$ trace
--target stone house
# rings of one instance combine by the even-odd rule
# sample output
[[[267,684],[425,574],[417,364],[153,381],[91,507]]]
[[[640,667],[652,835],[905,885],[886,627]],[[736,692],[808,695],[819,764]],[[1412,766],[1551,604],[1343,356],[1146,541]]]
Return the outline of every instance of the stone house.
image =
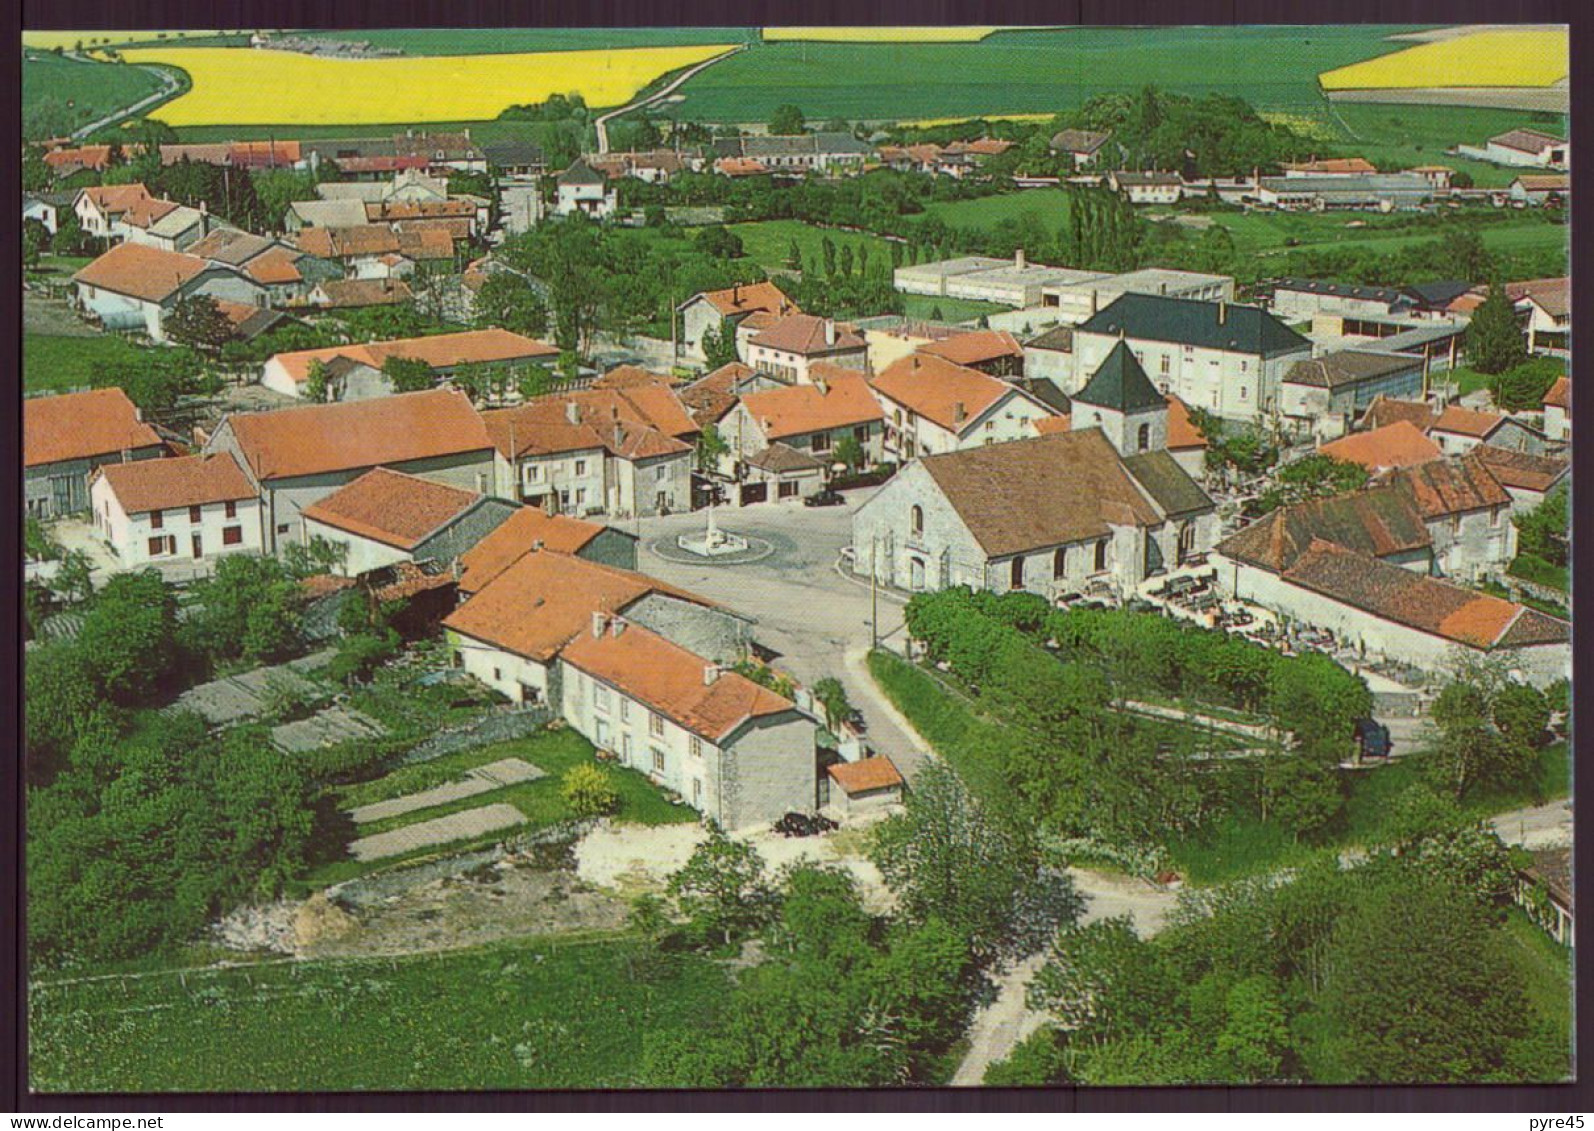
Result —
[[[121,565],[129,569],[167,561],[205,561],[230,553],[262,551],[260,505],[254,486],[230,453],[104,464],[95,471],[90,488],[94,532],[112,549]]]
[[[270,299],[266,288],[240,271],[187,254],[124,241],[86,265],[73,275],[77,305],[109,331],[139,331],[158,343],[166,341],[166,321],[183,299],[199,295],[245,306],[265,307]]]
[[[747,340],[745,362],[754,369],[789,384],[808,384],[810,366],[821,362],[862,371],[867,363],[867,340],[851,328],[838,325],[834,320],[793,312],[781,318],[773,325]]]
[[[677,307],[681,320],[681,334],[676,348],[678,356],[699,360],[703,358],[702,339],[707,331],[721,332],[726,322],[735,329],[752,315],[761,314],[777,318],[800,311],[773,282],[734,285],[726,289],[695,294]],[[738,340],[738,353],[740,357],[743,344]]]
[[[1399,399],[1419,398],[1424,394],[1425,378],[1422,360],[1401,354],[1388,354],[1365,350],[1342,350],[1294,363],[1283,374],[1278,411],[1284,425],[1298,434],[1310,434],[1322,442],[1345,435],[1379,395]]]
[[[1055,416],[1055,410],[1020,386],[924,353],[917,353],[892,364],[871,382],[885,417],[884,450],[887,457],[902,463],[921,456],[1025,438],[1035,434],[1034,422]]]

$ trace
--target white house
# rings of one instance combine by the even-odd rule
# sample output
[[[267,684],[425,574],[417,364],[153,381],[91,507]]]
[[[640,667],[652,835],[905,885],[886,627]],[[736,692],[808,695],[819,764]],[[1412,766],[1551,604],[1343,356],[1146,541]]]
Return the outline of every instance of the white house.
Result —
[[[1020,386],[931,355],[916,353],[894,363],[871,382],[885,417],[884,449],[888,457],[904,462],[925,455],[999,443],[1034,436],[1035,422],[1057,415],[1052,408]]]
[[[1077,167],[1082,168],[1095,164],[1103,154],[1104,148],[1111,137],[1111,133],[1077,129],[1065,129],[1053,135],[1050,141],[1050,149],[1054,154],[1070,156]]]
[[[872,465],[883,459],[883,419],[881,406],[862,373],[820,364],[811,369],[812,383],[744,393],[718,425],[720,435],[730,446],[733,471],[738,479],[752,479],[758,486],[740,491],[740,502],[796,500],[822,488],[825,469],[847,437],[856,442],[865,464]],[[783,450],[766,455],[773,447]]]
[[[1547,439],[1558,444],[1570,443],[1571,435],[1570,380],[1563,376],[1558,378],[1545,395],[1543,403],[1543,426]]]
[[[556,178],[556,194],[555,213],[563,218],[579,212],[595,220],[610,219],[617,207],[617,191],[609,188],[607,178],[593,168],[583,159],[579,159]]]
[[[1121,194],[1132,204],[1176,204],[1181,200],[1183,193],[1183,180],[1179,174],[1170,172],[1146,172],[1116,171],[1109,174],[1108,181],[1113,191]]]
[[[562,717],[600,749],[617,755],[620,764],[638,770],[726,829],[739,829],[772,822],[791,810],[808,811],[817,807],[816,721],[791,701],[621,615],[594,613],[586,629],[560,651]]]
[[[109,387],[73,393],[25,398],[22,402],[24,503],[28,515],[43,519],[88,509],[90,476],[101,464],[163,458],[167,450],[159,434],[143,420],[141,412],[120,388]]]
[[[111,547],[122,566],[129,569],[166,561],[205,561],[230,552],[262,552],[260,500],[253,484],[230,453],[105,464],[94,473],[89,490],[95,532]]]
[[[1294,362],[1312,357],[1312,343],[1260,308],[1225,302],[1209,302],[1127,293],[1073,330],[1072,345],[1075,360],[1073,382],[1063,389],[1072,395],[1097,368],[1120,339],[1125,341],[1160,392],[1175,394],[1188,405],[1227,419],[1255,422],[1273,418],[1278,413],[1283,376]]]
[[[703,358],[702,339],[709,329],[719,334],[727,323],[732,327],[738,327],[752,315],[761,314],[777,318],[801,312],[773,282],[739,284],[722,290],[697,293],[676,308],[681,317],[681,333],[677,347],[677,355],[699,360]]]
[[[191,255],[124,241],[80,269],[73,277],[77,304],[109,330],[141,330],[156,342],[166,341],[166,320],[184,298],[201,295],[244,306],[266,307],[268,300],[267,288],[239,271]]]

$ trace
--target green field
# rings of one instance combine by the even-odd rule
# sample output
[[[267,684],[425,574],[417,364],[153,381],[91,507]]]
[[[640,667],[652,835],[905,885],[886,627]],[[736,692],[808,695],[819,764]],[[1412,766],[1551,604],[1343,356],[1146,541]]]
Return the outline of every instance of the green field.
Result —
[[[1478,187],[1505,187],[1520,171],[1445,154],[1445,150],[1457,144],[1480,145],[1490,137],[1522,125],[1552,132],[1566,131],[1565,117],[1555,114],[1484,108],[1333,102],[1332,113],[1348,139],[1341,146],[1348,152],[1357,152],[1376,162],[1395,161],[1405,164],[1442,164],[1470,173]]]
[[[682,955],[650,978],[632,967],[633,944],[625,939],[520,942],[467,951],[391,959],[309,961],[30,986],[30,1086],[38,1091],[276,1091],[615,1088],[634,1086],[643,1036],[653,1029],[711,1028],[731,986],[725,970],[706,959]]]
[[[25,51],[22,69],[22,111],[24,124],[50,99],[65,109],[65,118],[74,128],[86,125],[120,108],[134,103],[156,92],[161,87],[154,75],[140,67],[81,62],[48,52]]]
[[[1038,216],[1049,230],[1056,230],[1067,220],[1070,189],[1057,187],[1031,189],[961,201],[937,201],[927,205],[922,216],[933,216],[955,228],[989,229],[1002,220],[1015,219],[1027,214]]]
[[[1385,253],[1444,236],[1448,228],[1411,221],[1406,217],[1261,211],[1216,213],[1212,220],[1229,231],[1239,253],[1263,255],[1324,248],[1354,249]],[[1509,253],[1567,248],[1568,229],[1563,225],[1550,223],[1531,213],[1513,213],[1508,216],[1477,223],[1476,229],[1489,250]]]
[[[804,265],[823,262],[823,241],[828,238],[839,253],[843,247],[851,246],[855,257],[862,248],[868,247],[871,264],[889,262],[891,244],[883,238],[869,234],[826,229],[795,220],[774,220],[730,225],[729,229],[742,239],[745,255],[770,272],[788,272],[787,259],[793,239],[799,244]]]
[[[581,27],[577,28],[496,28],[366,29],[342,31],[308,31],[303,34],[320,38],[368,42],[377,47],[401,49],[406,55],[424,56],[513,53],[728,44],[757,41],[757,29],[739,28],[621,28]]]
[[[1234,93],[1263,108],[1324,120],[1328,107],[1316,83],[1319,72],[1400,49],[1384,37],[1406,28],[1346,25],[1309,27],[1072,28],[999,32],[977,43],[778,43],[761,45],[705,70],[682,87],[683,100],[661,111],[670,117],[708,121],[766,121],[776,106],[794,102],[812,119],[840,116],[870,120],[907,120],[957,115],[1050,112],[1072,109],[1096,93],[1137,91],[1148,83],[1177,93]]]
[[[902,294],[904,316],[912,319],[933,320],[954,323],[976,320],[981,316],[1011,311],[1010,307],[992,303],[948,297]]]
[[[114,365],[136,355],[140,348],[117,336],[104,334],[83,337],[44,335],[25,332],[23,336],[23,389],[28,392],[59,392],[97,384],[93,371],[98,364]]]

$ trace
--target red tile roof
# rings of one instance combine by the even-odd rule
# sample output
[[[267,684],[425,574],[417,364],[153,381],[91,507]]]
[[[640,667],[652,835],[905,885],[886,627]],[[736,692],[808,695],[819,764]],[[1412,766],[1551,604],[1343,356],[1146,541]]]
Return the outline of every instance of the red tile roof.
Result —
[[[1468,590],[1330,543],[1318,541],[1282,576],[1292,583],[1391,622],[1481,650],[1570,642],[1570,626],[1567,622],[1501,598]]]
[[[1286,164],[1281,167],[1286,170],[1314,174],[1376,174],[1378,171],[1375,165],[1361,157],[1322,159],[1302,163]]]
[[[849,796],[878,790],[899,787],[903,784],[903,777],[888,756],[876,755],[856,762],[845,762],[833,764],[827,767],[827,773]]]
[[[1179,451],[1208,448],[1208,440],[1192,420],[1188,407],[1179,397],[1168,393],[1166,397],[1169,406],[1168,423],[1167,449],[1171,451]]]
[[[386,360],[393,357],[421,360],[436,369],[471,363],[498,363],[544,359],[557,356],[557,348],[544,342],[497,328],[423,337],[343,345],[278,354],[272,359],[298,384],[307,380],[310,362],[318,360],[326,363],[341,356],[378,370]]]
[[[146,186],[138,181],[126,184],[86,187],[80,190],[80,196],[93,202],[101,211],[113,216],[123,213],[136,205],[153,199]]]
[[[1022,360],[1024,355],[1022,346],[1012,334],[1004,331],[980,330],[954,335],[920,347],[918,353],[939,357],[959,365],[972,366],[1006,357]]]
[[[521,557],[539,548],[548,552],[575,555],[606,529],[603,525],[563,515],[549,515],[537,507],[525,507],[518,510],[461,557],[462,573],[458,584],[462,592],[472,593],[481,589]]]
[[[1565,410],[1570,410],[1570,382],[1568,377],[1562,376],[1557,378],[1545,395],[1543,402],[1544,407],[1555,407]]]
[[[324,259],[336,259],[379,255],[400,250],[399,235],[388,226],[368,224],[348,227],[304,228],[289,237],[302,252]]]
[[[53,396],[28,398],[23,401],[24,447],[24,467],[34,467],[72,460],[81,460],[161,445],[161,438],[151,427],[139,420],[138,409],[120,388],[105,388],[91,391]]]
[[[1452,461],[1441,460],[1399,470],[1390,474],[1390,480],[1405,492],[1425,519],[1431,520],[1488,508],[1510,506],[1511,498],[1484,461],[1468,457]]]
[[[370,399],[231,415],[224,424],[233,432],[245,461],[258,479],[273,480],[398,464],[411,461],[481,453],[484,459],[492,446],[482,422],[465,394],[452,390],[438,389]]]
[[[1398,420],[1394,423],[1366,432],[1353,433],[1319,447],[1319,451],[1336,459],[1358,464],[1370,471],[1376,471],[1413,466],[1443,458],[1437,445],[1408,420]]]
[[[1409,422],[1420,431],[1427,433],[1438,416],[1438,410],[1425,402],[1409,401],[1391,398],[1379,393],[1361,416],[1359,423],[1364,429],[1375,430],[1402,420]]]
[[[742,405],[769,441],[881,421],[882,410],[863,374],[828,366],[816,366],[814,376],[825,384],[796,385],[743,394]]]
[[[1277,509],[1231,535],[1217,546],[1218,554],[1281,574],[1293,566],[1315,542],[1331,543],[1378,559],[1431,549],[1432,537],[1409,494],[1389,484],[1344,495],[1310,500]]]
[[[482,418],[496,448],[505,458],[602,449],[629,460],[691,451],[691,445],[682,438],[696,434],[698,427],[672,389],[654,385],[614,389],[589,389],[540,397],[513,408],[483,412]]]
[[[729,317],[760,311],[777,314],[798,312],[798,308],[774,283],[766,282],[744,284],[716,291],[704,292],[694,298],[701,298],[707,301],[719,311],[722,316]]]
[[[84,168],[99,170],[108,166],[110,157],[110,145],[92,145],[80,147],[58,149],[45,154],[43,160],[53,170]]]
[[[645,628],[620,621],[618,635],[611,621],[595,636],[590,627],[570,641],[561,652],[562,660],[666,717],[688,731],[720,744],[750,719],[776,715],[795,710],[795,703],[735,672],[716,670],[711,682],[705,678],[706,660]]]
[[[866,349],[866,340],[848,326],[838,323],[834,324],[834,342],[826,342],[827,319],[799,313],[786,316],[777,324],[752,338],[751,343],[779,351],[807,356],[822,356],[826,354]]]
[[[923,352],[895,361],[873,380],[873,386],[883,396],[944,428],[960,433],[971,427],[981,414],[1006,396],[1017,391],[1012,384]]]
[[[380,467],[370,471],[303,510],[303,517],[407,552],[475,505],[482,495]]]
[[[187,254],[135,243],[125,242],[114,247],[79,270],[73,277],[74,283],[98,288],[151,303],[162,303],[211,266],[206,260]]]
[[[1465,458],[1479,461],[1503,487],[1536,492],[1547,492],[1570,472],[1570,462],[1566,457],[1537,455],[1482,443],[1473,448]]]
[[[129,515],[256,498],[257,491],[230,452],[172,458],[143,460],[103,465],[96,473],[107,481],[124,511]]]
[[[717,369],[680,390],[679,396],[700,428],[718,422],[734,407],[738,400],[736,390],[743,381],[754,374],[754,370],[740,362],[731,362]]]
[[[1448,405],[1433,424],[1432,431],[1439,431],[1482,439],[1493,433],[1506,419],[1502,414],[1465,408],[1459,405]]]
[[[642,574],[558,553],[528,552],[487,583],[442,622],[443,626],[496,648],[546,663],[580,632],[589,631],[593,612],[618,613],[650,593],[661,593],[704,606],[712,604],[705,599]]]

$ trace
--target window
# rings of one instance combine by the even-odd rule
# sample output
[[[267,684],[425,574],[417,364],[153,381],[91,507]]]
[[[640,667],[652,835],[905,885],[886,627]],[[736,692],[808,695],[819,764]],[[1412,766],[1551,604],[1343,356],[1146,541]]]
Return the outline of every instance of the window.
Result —
[[[1167,354],[1163,354],[1160,359],[1160,374],[1167,375],[1170,371],[1171,359]]]
[[[1137,439],[1139,451],[1144,452],[1148,450],[1150,446],[1150,429],[1148,423],[1143,423],[1139,425]]]
[[[811,446],[812,450],[816,452],[826,452],[830,450],[832,445],[832,438],[830,432],[819,432],[812,435]]]
[[[575,470],[574,472],[576,476],[584,476],[587,472],[587,461],[583,459],[579,459],[575,461]]]
[[[1024,583],[1024,558],[1016,557],[1011,561],[1010,574],[1010,582],[1011,588],[1016,589],[1022,588]]]
[[[632,753],[632,736],[628,733],[622,734],[621,747],[622,761],[628,765],[631,763]]]
[[[870,432],[868,425],[854,426],[853,433],[854,438],[861,444],[868,443]]]
[[[1094,566],[1095,571],[1104,571],[1107,567],[1108,540],[1102,539],[1095,544]]]
[[[1059,547],[1054,551],[1053,562],[1053,567],[1054,579],[1061,579],[1065,577],[1066,573],[1066,566],[1067,554],[1066,547]]]
[[[990,432],[994,431],[995,420],[987,420],[984,427],[987,432]],[[1012,415],[1010,412],[1007,417],[1011,419]]]
[[[778,484],[778,498],[791,498],[796,497],[799,493],[799,484],[795,481],[783,481]]]
[[[525,481],[529,483],[539,481],[542,475],[542,468],[540,464],[529,464],[524,466],[525,474]]]
[[[629,722],[630,716],[630,700],[622,697],[620,701],[620,717],[622,722]]]
[[[237,526],[225,527],[222,533],[222,541],[224,545],[238,545],[242,543],[242,532],[241,527]]]
[[[279,524],[276,529],[277,534],[284,535],[288,533],[290,528],[288,524]]]
[[[150,556],[159,556],[165,552],[166,539],[163,535],[149,538],[148,547],[148,552]]]
[[[696,735],[692,735],[690,739],[689,749],[692,756],[701,758],[703,753],[703,746],[701,738]]]
[[[662,773],[665,768],[665,754],[663,750],[655,747],[652,751],[653,770],[658,773]]]
[[[225,517],[229,519],[236,518],[237,514],[237,506],[236,501],[229,500],[225,502]]]
[[[611,704],[610,689],[605,685],[594,683],[593,695],[594,709],[606,713],[610,710]]]
[[[1242,359],[1240,363],[1240,370],[1243,374],[1248,371],[1248,362],[1249,361]]]
[[[649,734],[656,737],[662,737],[664,733],[664,720],[657,712],[650,712],[649,719]]]
[[[575,501],[578,506],[585,504],[587,492],[586,488],[577,488],[575,492]]]
[[[202,519],[202,507],[198,505],[191,505],[189,509],[189,521],[192,523],[200,523]]]
[[[1242,385],[1239,388],[1239,399],[1241,402],[1248,400],[1248,386]]]
[[[915,505],[910,509],[910,531],[914,536],[923,535],[923,512],[921,506]]]
[[[163,518],[163,514],[159,509],[151,512],[150,524],[152,529],[162,529],[164,524]]]
[[[496,667],[493,670],[493,677],[494,681],[501,681],[502,679],[501,669]]]

